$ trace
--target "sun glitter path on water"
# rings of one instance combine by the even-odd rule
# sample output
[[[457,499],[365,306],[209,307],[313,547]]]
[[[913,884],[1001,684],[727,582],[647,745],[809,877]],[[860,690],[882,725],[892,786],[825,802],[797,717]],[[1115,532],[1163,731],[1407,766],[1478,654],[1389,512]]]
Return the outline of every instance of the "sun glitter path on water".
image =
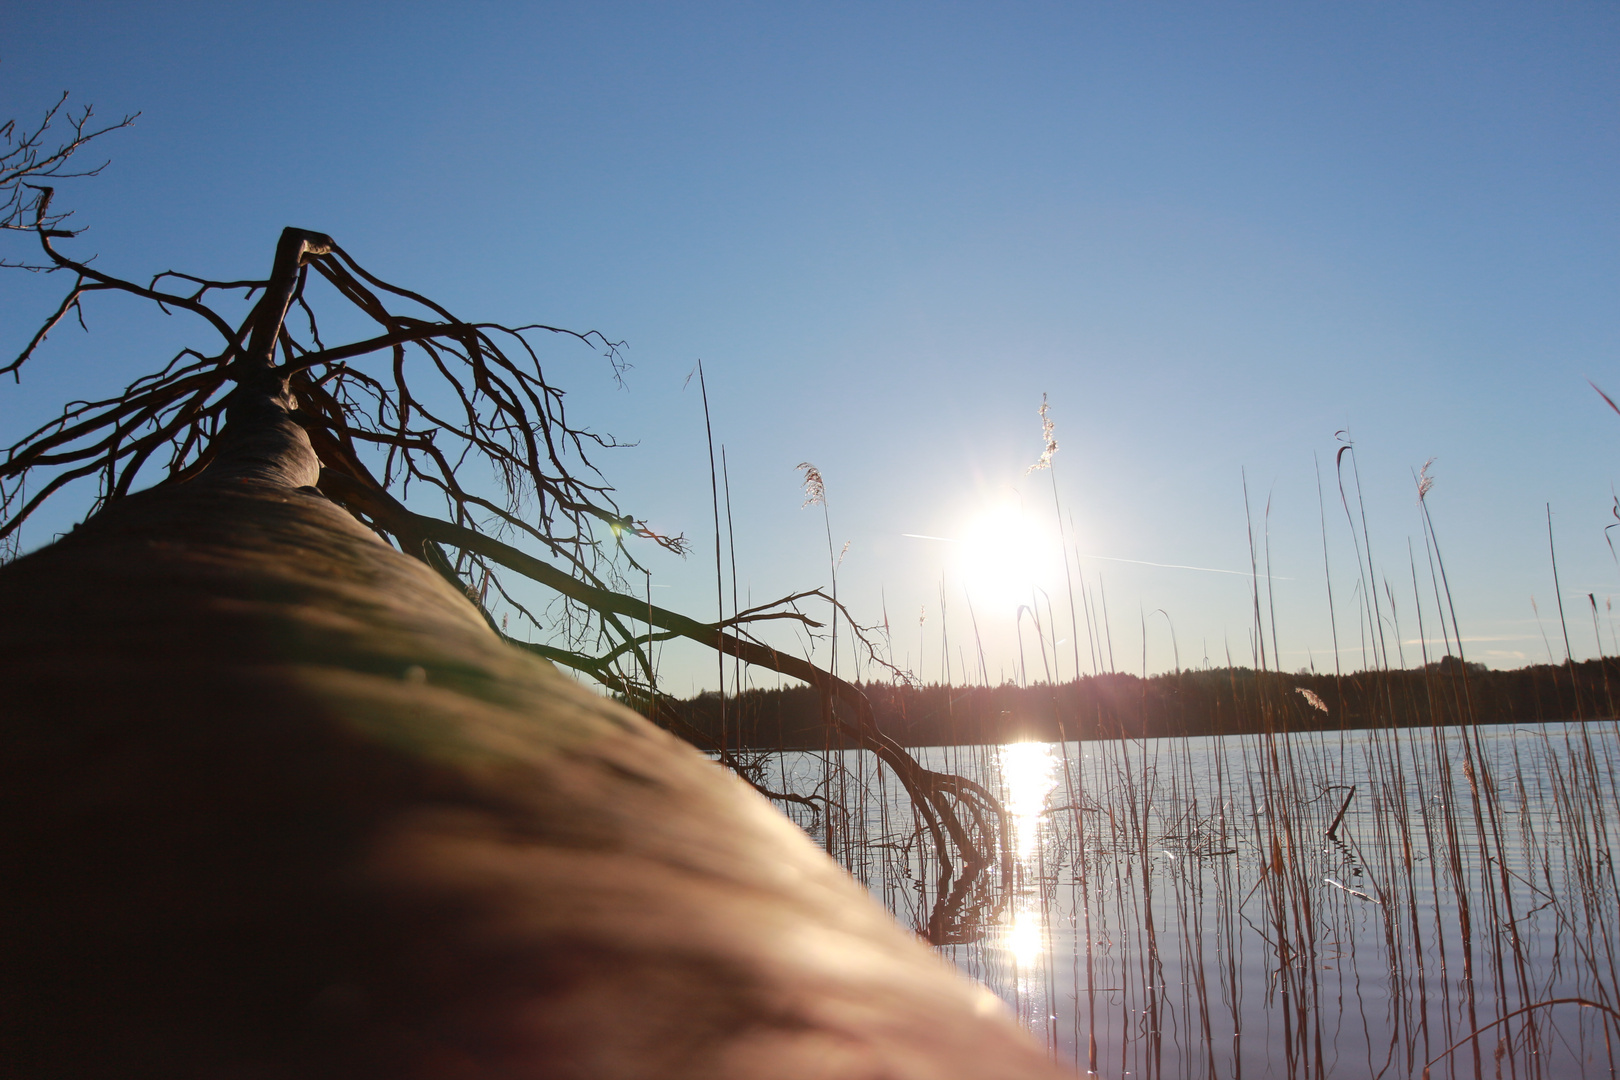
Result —
[[[1038,910],[1019,910],[1014,913],[1013,921],[1006,929],[1002,945],[1011,953],[1020,972],[1027,972],[1035,966],[1045,949],[1045,938],[1042,916]]]
[[[1057,759],[1049,743],[1021,742],[1001,746],[998,750],[999,766],[1007,798],[1006,808],[1013,818],[1016,855],[1021,862],[1032,856],[1040,822],[1040,817],[1048,797],[1056,785]]]
[[[1010,922],[1003,928],[1001,944],[1011,955],[1020,974],[1020,985],[1033,974],[1046,948],[1047,933],[1037,893],[1029,884],[1038,880],[1039,870],[1035,858],[1045,803],[1056,785],[1057,758],[1050,744],[1023,742],[999,746],[997,756],[1007,813],[1011,816],[1018,873],[1018,892],[1013,902]]]

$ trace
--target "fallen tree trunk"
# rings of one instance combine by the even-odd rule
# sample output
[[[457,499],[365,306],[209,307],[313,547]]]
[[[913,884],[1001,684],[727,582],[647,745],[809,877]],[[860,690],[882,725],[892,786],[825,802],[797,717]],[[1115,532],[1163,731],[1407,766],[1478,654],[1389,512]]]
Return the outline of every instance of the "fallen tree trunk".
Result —
[[[77,403],[12,446],[0,466],[0,545],[54,492],[80,478],[100,477],[99,511],[60,541],[0,567],[0,1072],[9,1077],[580,1077],[1038,1077],[1053,1070],[987,991],[954,974],[757,793],[666,732],[562,676],[548,661],[507,643],[470,598],[428,527],[449,527],[477,567],[475,517],[527,538],[572,569],[556,585],[582,579],[604,628],[636,647],[602,585],[593,521],[680,549],[613,507],[607,485],[572,473],[564,458],[608,441],[567,424],[524,331],[462,322],[422,296],[375,279],[322,234],[286,229],[265,282],[214,282],[169,272],[143,287],[57,253],[48,189],[40,189],[34,227],[49,264],[77,275],[68,297],[6,372],[13,374],[89,292],[116,290],[202,317],[224,340],[215,356],[189,349],[115,398]],[[328,350],[303,291],[312,268],[384,335]],[[403,348],[414,341],[463,407],[457,424],[434,416],[412,392]],[[404,476],[443,494],[455,525],[411,514],[386,493]],[[505,502],[465,490],[455,472],[470,453],[495,467]],[[206,294],[243,287],[260,298],[239,328],[202,303]],[[913,770],[920,794],[953,824],[950,778]],[[392,355],[389,384],[348,364],[379,350]],[[143,463],[165,453],[170,462],[158,486],[136,492]],[[307,348],[285,326],[293,304],[309,321]],[[427,309],[429,318],[391,313],[382,295]],[[157,288],[164,279],[197,286],[189,297]],[[715,627],[716,644],[737,652],[742,640]],[[355,442],[378,448],[379,480]],[[516,549],[478,543],[511,563]]]
[[[395,551],[313,488],[318,461],[272,396],[249,402],[199,477],[117,500],[65,539],[0,569],[0,1058],[10,1076],[1046,1077],[1053,1069],[986,991],[951,973],[766,802],[675,739],[499,640],[473,606],[424,563]]]

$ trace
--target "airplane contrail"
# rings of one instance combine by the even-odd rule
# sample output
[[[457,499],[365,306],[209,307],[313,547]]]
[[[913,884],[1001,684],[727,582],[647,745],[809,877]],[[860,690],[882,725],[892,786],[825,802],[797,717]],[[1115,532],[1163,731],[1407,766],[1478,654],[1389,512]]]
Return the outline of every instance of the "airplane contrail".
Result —
[[[1227,570],[1229,569],[1203,567],[1181,564],[1168,564],[1150,561],[1080,553],[1081,558],[1149,566],[1158,568],[1179,569],[1246,577],[1251,576],[1250,572]],[[950,543],[960,543],[959,539],[921,534],[904,533],[903,537]],[[1285,577],[1274,577],[1273,580],[1292,580]]]
[[[1079,558],[1086,558],[1164,568],[1181,569],[1246,577],[1252,576],[1250,572],[1229,570],[1227,569],[1202,567],[1182,564],[1167,564],[1143,560],[1139,560],[1080,553]],[[1271,580],[1292,580],[1289,578],[1274,576]]]

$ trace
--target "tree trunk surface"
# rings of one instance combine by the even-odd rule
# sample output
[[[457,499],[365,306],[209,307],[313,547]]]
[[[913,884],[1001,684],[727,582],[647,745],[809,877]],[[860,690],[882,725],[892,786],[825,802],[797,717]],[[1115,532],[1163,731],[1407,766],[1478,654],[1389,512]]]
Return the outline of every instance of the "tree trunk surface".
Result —
[[[58,542],[0,569],[0,1074],[16,1077],[143,1077],[1014,1078],[1058,1075],[990,993],[951,972],[765,801],[673,737],[498,640],[471,604],[425,565],[392,550],[312,488],[308,461],[289,469],[274,446],[253,464],[219,460],[197,480],[122,499]]]

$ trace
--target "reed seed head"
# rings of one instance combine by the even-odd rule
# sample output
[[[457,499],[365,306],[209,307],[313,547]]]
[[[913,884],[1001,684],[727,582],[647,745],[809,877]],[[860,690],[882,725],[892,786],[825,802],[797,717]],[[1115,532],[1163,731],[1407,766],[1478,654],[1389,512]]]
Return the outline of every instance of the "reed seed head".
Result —
[[[1429,470],[1437,458],[1430,457],[1423,465],[1420,471],[1417,483],[1419,502],[1423,502],[1434,484],[1434,478],[1429,475]]]
[[[809,462],[801,462],[796,468],[804,472],[803,485],[806,497],[800,508],[818,505],[825,505],[825,490],[822,476],[818,468]]]
[[[1049,405],[1046,393],[1043,392],[1041,404],[1038,413],[1042,421],[1042,430],[1043,450],[1039,459],[1027,469],[1026,473],[1047,469],[1051,467],[1052,457],[1059,448],[1054,435],[1054,425],[1049,416]]]

